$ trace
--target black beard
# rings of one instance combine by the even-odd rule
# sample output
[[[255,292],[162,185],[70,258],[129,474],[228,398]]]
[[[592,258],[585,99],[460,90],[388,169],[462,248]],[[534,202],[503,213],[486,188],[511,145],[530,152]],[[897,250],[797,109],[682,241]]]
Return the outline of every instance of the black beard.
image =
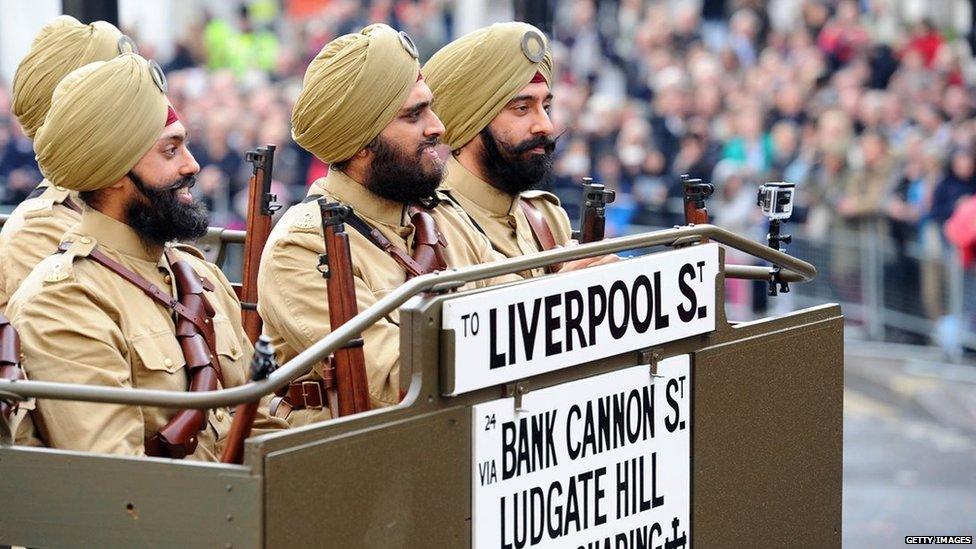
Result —
[[[436,146],[438,142],[437,138],[427,140],[421,143],[414,155],[409,155],[394,144],[378,137],[373,148],[374,157],[369,172],[366,177],[365,186],[372,192],[386,199],[400,203],[416,202],[433,196],[443,177],[443,166],[438,162],[431,171],[424,168],[424,149],[429,146]]]
[[[554,138],[540,135],[529,139],[515,146],[511,146],[496,139],[487,126],[480,133],[484,147],[481,161],[484,172],[490,184],[513,197],[542,183],[551,171],[553,162],[552,157],[556,142]],[[532,154],[524,156],[526,152],[539,146],[544,147],[544,154],[540,155]]]
[[[174,241],[194,240],[205,235],[208,229],[209,215],[207,208],[203,203],[195,201],[187,205],[181,204],[176,197],[176,191],[184,187],[192,188],[196,181],[196,176],[185,177],[175,181],[162,190],[151,189],[133,172],[129,172],[129,177],[146,200],[134,200],[127,206],[127,217],[129,224],[147,244],[160,245]]]

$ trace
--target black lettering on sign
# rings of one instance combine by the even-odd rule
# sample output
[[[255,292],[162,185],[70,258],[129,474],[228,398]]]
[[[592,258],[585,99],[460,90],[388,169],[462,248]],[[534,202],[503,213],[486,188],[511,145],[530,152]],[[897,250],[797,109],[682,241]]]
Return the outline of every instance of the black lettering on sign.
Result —
[[[650,326],[654,304],[654,292],[651,286],[651,282],[646,275],[639,275],[635,281],[631,295],[631,309],[633,317],[633,323],[635,331],[639,334],[645,333]],[[642,303],[646,305],[643,319],[640,318],[639,307]],[[640,290],[643,289],[645,294],[643,298],[640,297]],[[659,277],[659,272],[654,275]]]
[[[507,366],[505,353],[496,353],[497,345],[498,333],[497,318],[497,309],[493,308],[489,310],[489,340],[490,360],[489,365],[490,369],[495,369]]]
[[[509,337],[508,340],[508,356],[507,365],[513,365],[516,361],[516,342],[515,315],[516,307],[511,304],[507,306],[508,320],[508,325],[507,323]]]
[[[670,322],[669,315],[662,312],[663,308],[663,296],[662,289],[661,272],[658,271],[653,274],[654,280],[654,290],[656,298],[654,303],[655,319],[654,321],[655,329],[663,329],[668,327]]]
[[[666,388],[666,399],[673,413],[673,419],[670,411],[665,418],[665,426],[668,432],[673,432],[680,427],[683,428],[684,422],[680,420],[680,415],[679,404],[674,396],[680,389],[683,394],[683,387],[679,388],[679,381],[675,379],[669,379]]]
[[[518,303],[519,318],[524,350],[525,358],[528,361],[532,360],[534,353],[535,345],[535,341],[538,329],[539,315],[542,300],[538,298],[533,301],[533,307],[531,317],[526,317],[525,303]]]
[[[597,285],[588,287],[587,292],[588,296],[589,326],[589,344],[592,345],[596,344],[596,337],[597,329],[604,319],[607,313],[606,300],[606,294],[602,286]]]
[[[582,328],[582,323],[584,310],[583,305],[584,300],[581,292],[575,290],[571,290],[565,293],[565,313],[566,321],[564,338],[567,352],[574,350],[574,334],[578,339],[580,348],[588,347],[585,335]]]
[[[558,410],[550,410],[528,418],[524,417],[502,424],[502,452],[503,464],[502,479],[507,480],[513,477],[558,465],[554,441],[554,433]]]
[[[684,264],[679,271],[679,290],[688,301],[687,307],[683,304],[679,304],[678,309],[678,316],[682,322],[689,322],[695,317],[697,306],[697,296],[694,290],[688,282],[688,279],[695,280],[695,270],[692,264]]]
[[[545,296],[545,306],[546,310],[545,325],[546,336],[545,351],[546,356],[552,356],[562,352],[562,343],[554,340],[553,336],[560,326],[561,322],[561,315],[559,315],[558,309],[562,302],[562,298],[561,294]]]
[[[619,339],[625,335],[629,324],[630,310],[630,302],[626,285],[624,282],[617,280],[611,286],[608,299],[608,310],[609,324],[611,336],[615,339]],[[622,308],[622,315],[617,314],[617,306]],[[622,317],[620,324],[617,324],[616,319],[618,316]],[[616,296],[620,296],[619,301]]]

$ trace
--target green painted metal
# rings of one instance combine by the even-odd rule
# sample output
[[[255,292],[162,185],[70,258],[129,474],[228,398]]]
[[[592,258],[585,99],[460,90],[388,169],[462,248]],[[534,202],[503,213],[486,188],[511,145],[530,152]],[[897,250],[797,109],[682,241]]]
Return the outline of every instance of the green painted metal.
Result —
[[[39,449],[0,447],[0,501],[6,502],[0,517],[0,542],[33,546],[174,546],[467,547],[471,537],[471,406],[510,395],[515,383],[530,391],[672,356],[691,354],[693,371],[692,494],[692,541],[699,547],[840,547],[841,516],[843,361],[843,320],[838,306],[827,305],[757,322],[729,324],[720,306],[714,332],[610,357],[515,382],[450,397],[442,396],[441,383],[451,334],[441,332],[440,312],[445,301],[461,293],[417,296],[401,308],[401,385],[409,390],[400,405],[248,440],[244,467],[80,454]],[[722,303],[724,279],[716,279],[717,300]],[[139,519],[126,512],[125,504],[133,503]]]

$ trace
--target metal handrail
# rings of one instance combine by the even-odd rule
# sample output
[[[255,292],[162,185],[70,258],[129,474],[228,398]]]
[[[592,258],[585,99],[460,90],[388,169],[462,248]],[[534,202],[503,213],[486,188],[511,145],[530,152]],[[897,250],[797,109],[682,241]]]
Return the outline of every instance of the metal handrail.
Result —
[[[501,261],[433,273],[411,279],[293,358],[264,380],[216,391],[186,392],[118,388],[38,381],[0,381],[0,394],[26,398],[42,398],[177,408],[211,408],[229,406],[257,400],[309,371],[312,367],[377,321],[420,293],[457,288],[466,283],[541,267],[551,264],[638,248],[670,244],[693,237],[705,237],[782,267],[781,273],[798,282],[808,282],[816,276],[816,268],[811,264],[716,226],[707,224],[672,228],[655,232],[620,237],[587,244],[560,248]],[[764,269],[758,266],[747,270]]]

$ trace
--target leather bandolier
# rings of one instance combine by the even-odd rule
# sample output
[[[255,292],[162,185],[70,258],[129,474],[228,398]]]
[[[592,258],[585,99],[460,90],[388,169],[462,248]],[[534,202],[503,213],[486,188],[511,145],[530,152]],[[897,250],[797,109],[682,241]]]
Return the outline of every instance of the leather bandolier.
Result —
[[[527,220],[535,238],[537,243],[542,251],[547,251],[558,247],[550,227],[539,210],[530,201],[519,198],[519,205]],[[551,264],[545,267],[546,273],[552,273],[556,272],[561,268],[562,264]]]
[[[96,248],[91,251],[88,257],[139,288],[148,296],[176,314],[176,336],[184,356],[189,377],[189,391],[194,392],[216,390],[222,379],[216,347],[216,336],[212,321],[215,311],[204,295],[203,291],[213,291],[214,287],[210,281],[196,273],[190,265],[180,259],[169,249],[164,252],[172,270],[177,289],[177,297],[173,298],[159,287],[112,259]],[[181,459],[195,452],[198,442],[198,433],[207,426],[207,410],[190,409],[178,411],[167,424],[145,442],[146,455]],[[68,247],[63,243],[60,250],[65,251]]]
[[[436,205],[436,200],[427,206],[410,204],[407,209],[414,230],[413,253],[409,254],[392,243],[381,233],[352,212],[346,220],[347,224],[364,236],[375,246],[387,252],[407,273],[407,279],[440,270],[444,270],[448,267],[444,252],[447,243],[427,209]],[[331,408],[335,410],[335,404],[329,402],[328,396],[335,388],[334,368],[327,363],[322,372],[323,380],[309,380],[290,383],[277,392],[278,397],[271,402],[270,413],[278,417],[286,417],[291,410]],[[318,199],[319,195],[311,195],[302,202],[310,202]]]
[[[0,313],[0,378],[15,381],[25,379],[20,363],[21,359],[21,353],[19,337],[14,328],[4,315]],[[0,400],[0,414],[5,419],[10,417],[17,407],[17,403]]]

